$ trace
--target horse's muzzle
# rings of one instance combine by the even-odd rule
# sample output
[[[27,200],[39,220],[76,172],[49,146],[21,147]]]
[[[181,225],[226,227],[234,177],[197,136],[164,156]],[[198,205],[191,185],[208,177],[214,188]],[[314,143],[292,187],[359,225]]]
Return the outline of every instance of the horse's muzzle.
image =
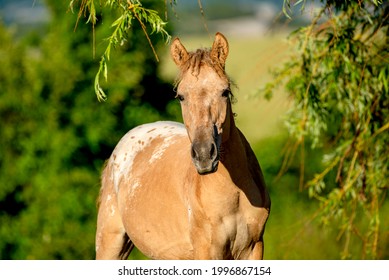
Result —
[[[213,141],[207,142],[196,142],[192,143],[191,157],[196,168],[198,173],[202,175],[215,172],[217,169],[219,161],[219,148],[217,144]]]

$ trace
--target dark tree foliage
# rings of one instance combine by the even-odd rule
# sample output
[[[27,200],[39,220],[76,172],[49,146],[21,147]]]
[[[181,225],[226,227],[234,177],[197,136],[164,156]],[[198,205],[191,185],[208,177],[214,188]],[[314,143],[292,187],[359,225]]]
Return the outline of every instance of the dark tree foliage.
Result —
[[[1,83],[0,100],[0,180],[2,184],[0,190],[0,259],[94,259],[94,241],[96,214],[96,200],[100,189],[99,177],[104,162],[109,156],[119,139],[131,128],[141,123],[174,117],[166,113],[166,107],[173,97],[172,86],[157,79],[157,65],[153,53],[149,51],[149,43],[139,26],[127,34],[129,40],[117,51],[119,55],[111,64],[110,78],[106,86],[109,90],[110,100],[99,104],[94,94],[93,82],[99,63],[92,57],[93,37],[88,26],[80,22],[75,33],[74,29],[77,16],[69,12],[65,1],[48,0],[47,4],[50,10],[52,19],[44,36],[30,35],[17,42],[4,27],[0,26],[0,79]],[[105,38],[110,31],[109,17],[100,17],[95,27],[96,39]],[[160,46],[160,38],[152,38],[156,49]],[[97,52],[102,48],[101,44],[96,44]]]

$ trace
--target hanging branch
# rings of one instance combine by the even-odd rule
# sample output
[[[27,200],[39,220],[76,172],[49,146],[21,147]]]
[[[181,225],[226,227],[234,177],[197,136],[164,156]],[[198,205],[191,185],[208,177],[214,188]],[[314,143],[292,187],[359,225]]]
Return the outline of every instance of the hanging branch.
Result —
[[[105,101],[107,97],[100,83],[101,75],[106,81],[108,78],[108,63],[110,59],[111,49],[123,44],[127,38],[127,34],[132,27],[134,18],[137,22],[138,21],[148,41],[157,61],[159,60],[158,56],[152,43],[147,28],[148,27],[151,29],[150,34],[156,33],[161,35],[165,38],[166,42],[170,41],[171,37],[165,28],[167,23],[162,20],[157,11],[145,8],[139,0],[99,0],[100,3],[108,7],[112,10],[118,10],[120,15],[111,25],[113,32],[105,41],[107,42],[107,46],[100,59],[98,72],[95,77],[94,86],[96,95],[99,101]],[[95,0],[81,0],[76,27],[81,16],[89,15],[87,22],[92,24],[93,33],[93,37],[95,37],[94,29],[97,22],[96,9],[94,4]],[[76,0],[72,0],[69,5],[72,11],[77,0]]]
[[[352,1],[327,0],[309,25],[293,33],[296,48],[294,57],[276,72],[275,79],[263,88],[262,93],[267,97],[271,96],[275,88],[284,80],[287,90],[293,98],[294,104],[287,116],[286,126],[295,144],[288,144],[294,148],[285,160],[281,170],[284,174],[298,146],[304,151],[304,141],[310,141],[312,148],[320,146],[325,147],[322,170],[305,184],[310,196],[320,201],[320,216],[325,225],[331,220],[339,225],[339,239],[345,243],[342,258],[353,258],[352,239],[361,240],[364,250],[361,256],[374,259],[379,256],[378,245],[380,233],[381,207],[389,187],[389,137],[387,131],[389,127],[389,54],[387,46],[387,36],[389,28],[389,4],[376,0]],[[300,5],[304,6],[307,0],[284,0],[284,13],[290,18],[293,6]]]

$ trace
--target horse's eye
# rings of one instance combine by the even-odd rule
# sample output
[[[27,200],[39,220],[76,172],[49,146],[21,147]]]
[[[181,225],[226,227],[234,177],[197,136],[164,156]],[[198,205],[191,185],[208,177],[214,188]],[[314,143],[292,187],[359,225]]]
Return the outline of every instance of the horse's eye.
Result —
[[[226,89],[228,90],[224,90],[222,94],[222,97],[226,97],[225,98],[229,97],[230,93],[230,90]]]
[[[184,96],[180,94],[177,94],[176,98],[181,102],[184,101]]]

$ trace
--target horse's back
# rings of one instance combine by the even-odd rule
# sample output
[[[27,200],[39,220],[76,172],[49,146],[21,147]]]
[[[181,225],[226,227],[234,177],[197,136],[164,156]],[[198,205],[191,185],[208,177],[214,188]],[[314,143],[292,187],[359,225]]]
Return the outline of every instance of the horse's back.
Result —
[[[140,250],[150,257],[159,258],[170,254],[169,258],[190,258],[190,256],[176,255],[176,252],[186,252],[190,254],[191,248],[188,236],[182,233],[188,232],[187,211],[184,199],[183,176],[176,176],[186,169],[191,168],[189,154],[190,145],[185,128],[182,124],[174,122],[156,122],[139,126],[128,132],[120,141],[113,152],[108,163],[112,169],[111,179],[117,196],[118,206],[126,232]],[[160,248],[157,250],[151,251],[151,248]],[[158,240],[165,240],[164,245]],[[159,256],[158,251],[164,252]]]
[[[185,128],[181,123],[165,121],[143,124],[136,127],[123,136],[115,148],[109,160],[109,164],[113,165],[113,179],[116,191],[118,191],[119,182],[121,177],[129,175],[133,169],[134,161],[140,154],[144,154],[148,151],[152,151],[148,159],[148,165],[161,158],[167,147],[175,143],[176,139],[181,138],[187,135]]]

